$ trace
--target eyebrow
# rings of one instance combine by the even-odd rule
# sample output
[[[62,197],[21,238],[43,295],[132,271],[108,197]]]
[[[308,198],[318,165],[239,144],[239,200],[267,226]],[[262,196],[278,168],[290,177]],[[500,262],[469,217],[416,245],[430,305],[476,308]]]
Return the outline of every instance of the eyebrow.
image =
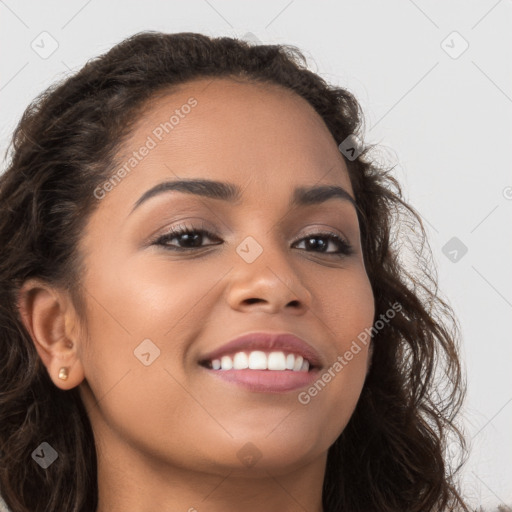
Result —
[[[166,181],[158,184],[145,192],[136,202],[131,210],[130,214],[145,202],[158,195],[171,191],[176,191],[229,202],[239,202],[242,196],[242,189],[237,185],[229,183],[205,179],[184,179],[186,180]],[[342,187],[335,185],[320,185],[322,186],[304,187],[299,187],[295,188],[293,197],[290,202],[290,207],[315,205],[323,203],[334,198],[351,203],[357,211],[358,207],[354,198]]]

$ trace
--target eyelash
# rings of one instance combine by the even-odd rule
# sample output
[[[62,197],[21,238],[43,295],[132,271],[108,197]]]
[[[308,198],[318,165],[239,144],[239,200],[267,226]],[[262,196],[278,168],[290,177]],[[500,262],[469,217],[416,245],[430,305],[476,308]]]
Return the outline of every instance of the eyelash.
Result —
[[[169,246],[167,242],[184,235],[189,235],[198,234],[205,235],[212,240],[218,239],[212,232],[205,228],[196,229],[187,227],[183,225],[178,225],[165,234],[156,239],[152,244],[160,246],[167,250],[182,252],[187,252],[206,247],[204,246],[186,248]],[[309,234],[296,241],[301,242],[309,238],[325,238],[338,244],[339,250],[335,252],[320,252],[318,253],[337,257],[350,256],[355,253],[353,246],[346,240],[337,234],[332,232],[319,232]],[[305,251],[308,252],[317,252],[315,251]]]

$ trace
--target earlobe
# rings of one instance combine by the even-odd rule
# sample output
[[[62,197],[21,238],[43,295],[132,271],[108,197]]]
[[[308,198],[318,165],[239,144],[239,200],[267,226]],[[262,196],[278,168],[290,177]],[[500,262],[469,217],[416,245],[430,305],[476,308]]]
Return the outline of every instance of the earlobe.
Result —
[[[77,355],[77,347],[78,339],[72,338],[77,335],[69,330],[70,321],[69,317],[73,312],[65,293],[38,279],[30,279],[23,284],[19,294],[18,307],[21,319],[50,377],[57,387],[66,390],[76,386],[85,378],[81,362]]]

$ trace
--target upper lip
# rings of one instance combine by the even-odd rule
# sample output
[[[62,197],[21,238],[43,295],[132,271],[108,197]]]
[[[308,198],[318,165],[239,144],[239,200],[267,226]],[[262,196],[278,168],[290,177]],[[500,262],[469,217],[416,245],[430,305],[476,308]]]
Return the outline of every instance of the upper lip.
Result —
[[[199,363],[204,363],[220,358],[225,355],[232,355],[238,352],[260,350],[268,352],[271,351],[280,351],[297,354],[308,360],[311,367],[318,368],[322,366],[322,360],[317,350],[308,343],[294,334],[288,333],[277,333],[251,332],[235,338],[218,348],[204,355],[199,358]]]

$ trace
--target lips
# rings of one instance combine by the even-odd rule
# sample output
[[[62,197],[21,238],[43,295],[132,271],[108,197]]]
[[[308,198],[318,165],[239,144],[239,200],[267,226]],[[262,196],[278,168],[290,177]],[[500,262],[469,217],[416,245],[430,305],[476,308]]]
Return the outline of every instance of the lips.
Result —
[[[213,360],[219,360],[224,356],[232,356],[239,352],[247,352],[260,351],[269,353],[278,351],[298,355],[309,362],[309,369],[318,369],[323,366],[322,359],[316,349],[302,339],[290,333],[275,333],[253,332],[245,334],[234,339],[220,347],[210,352],[199,357],[199,364],[206,366],[210,365]]]

